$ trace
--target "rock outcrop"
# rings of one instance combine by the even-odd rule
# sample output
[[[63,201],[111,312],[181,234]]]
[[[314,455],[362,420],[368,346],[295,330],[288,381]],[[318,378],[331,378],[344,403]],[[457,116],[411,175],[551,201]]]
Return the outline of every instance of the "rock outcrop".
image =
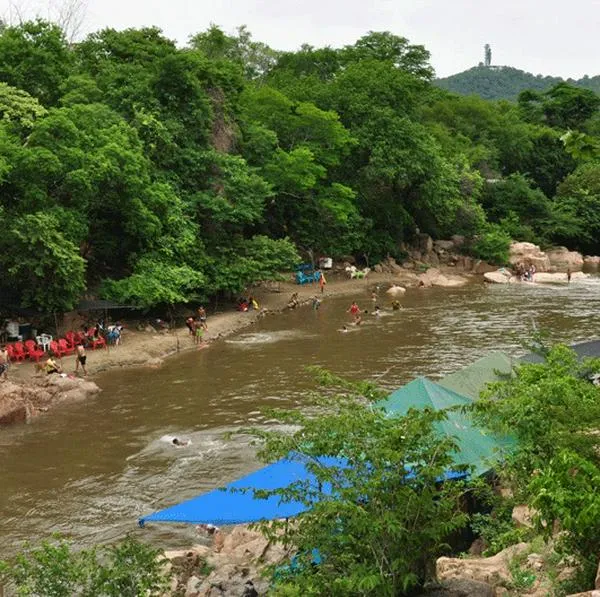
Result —
[[[457,275],[449,275],[443,274],[438,268],[430,268],[426,271],[418,276],[418,285],[422,287],[429,287],[433,286],[438,287],[456,287],[465,285],[469,281],[465,278]]]
[[[491,272],[484,273],[484,280],[489,283],[504,284],[512,283],[517,281],[510,271],[504,268]]]
[[[574,251],[570,251],[565,247],[557,247],[547,252],[547,254],[551,267],[552,267],[557,269],[554,271],[565,272],[569,269],[573,272],[581,271],[583,267],[584,261],[583,256],[579,253]]]
[[[68,376],[51,375],[40,378],[34,378],[30,383],[15,383],[10,381],[0,382],[0,425],[7,425],[26,422],[32,417],[47,410],[53,405],[65,401],[83,400],[100,392],[100,388],[94,383],[84,379]]]
[[[549,271],[551,264],[547,254],[540,250],[540,247],[532,243],[526,242],[514,242],[510,245],[509,260],[510,265],[516,265],[520,264],[526,267],[534,265],[537,272],[545,272]]]
[[[526,543],[521,543],[509,547],[495,555],[487,558],[468,559],[443,557],[439,558],[436,563],[436,578],[440,581],[446,581],[456,579],[466,579],[494,585],[501,584],[510,584],[512,577],[509,568],[510,561],[517,556],[524,553],[530,546]]]
[[[178,575],[177,593],[190,597],[240,597],[253,586],[259,595],[267,594],[268,582],[260,573],[263,567],[282,562],[291,556],[280,544],[273,544],[258,531],[250,530],[245,524],[233,528],[231,532],[226,534],[219,531],[215,534],[213,546],[198,545],[189,550],[165,553],[166,557],[171,561],[172,569]]]
[[[600,256],[585,256],[583,259],[584,268],[593,271],[597,271],[600,266]]]
[[[397,298],[400,297],[405,294],[406,290],[405,288],[401,286],[393,285],[386,292],[386,294],[393,298]]]

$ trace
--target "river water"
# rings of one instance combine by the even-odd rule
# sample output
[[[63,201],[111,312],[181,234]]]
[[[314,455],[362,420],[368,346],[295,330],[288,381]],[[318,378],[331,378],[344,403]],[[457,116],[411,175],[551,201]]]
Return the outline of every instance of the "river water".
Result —
[[[403,310],[377,318],[367,315],[363,325],[344,334],[338,331],[348,320],[349,297],[327,298],[317,312],[308,307],[268,318],[230,338],[213,343],[208,349],[183,354],[170,360],[159,370],[140,369],[108,372],[97,379],[104,391],[96,398],[80,403],[61,406],[29,424],[0,432],[0,558],[15,552],[25,540],[36,541],[58,531],[82,545],[111,540],[130,532],[163,546],[186,546],[199,540],[193,528],[154,524],[138,530],[136,518],[223,484],[259,467],[247,438],[228,435],[243,426],[270,424],[260,412],[267,406],[301,407],[313,384],[304,366],[315,363],[354,379],[378,378],[383,387],[394,389],[419,374],[434,378],[456,370],[493,350],[504,350],[515,356],[524,352],[521,344],[532,336],[532,323],[549,331],[554,340],[573,342],[599,336],[600,279],[596,278],[568,286],[474,284],[458,289],[409,290],[402,300]],[[191,438],[191,446],[176,449],[168,441],[171,436]],[[373,304],[366,293],[355,296],[362,308],[371,310]]]

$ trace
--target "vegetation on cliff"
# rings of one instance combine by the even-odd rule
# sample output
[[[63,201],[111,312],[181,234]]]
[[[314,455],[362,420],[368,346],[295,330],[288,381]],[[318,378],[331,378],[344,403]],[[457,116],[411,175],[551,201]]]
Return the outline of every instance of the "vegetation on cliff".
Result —
[[[570,128],[597,140],[599,133],[597,95],[564,84],[549,95],[528,95],[518,106],[452,95],[433,86],[428,50],[390,32],[371,32],[344,48],[303,46],[299,51],[280,53],[253,39],[245,27],[229,36],[216,27],[192,36],[187,46],[180,49],[156,28],[99,31],[72,45],[56,25],[36,20],[0,31],[0,227],[0,294],[5,302],[56,311],[71,309],[84,291],[146,307],[241,291],[249,282],[274,276],[308,254],[352,255],[372,263],[387,255],[402,256],[402,245],[421,231],[437,237],[460,233],[473,238],[497,224],[509,235],[520,234],[544,243],[562,242],[589,252],[599,250],[595,213],[597,161],[580,167],[559,139]]]

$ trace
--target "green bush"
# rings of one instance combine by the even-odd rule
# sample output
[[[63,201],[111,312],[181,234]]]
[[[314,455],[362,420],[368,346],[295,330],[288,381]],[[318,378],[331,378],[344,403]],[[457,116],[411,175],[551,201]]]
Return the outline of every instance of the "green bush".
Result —
[[[38,547],[28,548],[11,561],[0,561],[0,588],[4,582],[14,585],[19,596],[28,597],[136,597],[143,596],[148,597],[162,595],[167,587],[168,579],[163,570],[164,559],[160,551],[129,537],[118,544],[78,551],[74,551],[71,544],[59,538],[41,543]]]
[[[488,228],[475,242],[472,246],[471,251],[474,256],[493,264],[502,265],[506,265],[509,260],[509,251],[511,240],[510,236],[501,225],[490,224]]]

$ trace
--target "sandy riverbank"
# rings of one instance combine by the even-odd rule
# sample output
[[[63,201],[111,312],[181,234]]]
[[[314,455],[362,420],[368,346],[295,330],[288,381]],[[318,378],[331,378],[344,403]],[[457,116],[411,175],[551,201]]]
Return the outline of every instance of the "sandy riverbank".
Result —
[[[204,337],[205,343],[200,349],[206,349],[214,340],[227,336],[255,323],[258,318],[281,312],[286,309],[292,293],[298,293],[298,299],[301,304],[310,302],[313,296],[317,295],[324,300],[333,296],[364,294],[367,299],[375,287],[380,286],[382,306],[390,302],[384,290],[395,283],[407,287],[418,285],[418,276],[409,270],[393,274],[371,272],[367,278],[362,280],[350,280],[342,274],[332,274],[327,276],[327,284],[322,297],[317,284],[299,285],[289,282],[282,282],[278,284],[260,285],[251,289],[250,293],[258,299],[261,311],[238,312],[233,305],[225,306],[222,311],[214,313],[209,312],[208,321],[208,329]],[[100,350],[88,350],[88,373],[91,378],[97,373],[114,368],[145,366],[156,367],[161,365],[163,359],[183,351],[198,350],[185,326],[174,329],[167,332],[139,331],[133,325],[124,331],[122,343],[118,346]],[[36,371],[33,363],[26,362],[19,364],[13,364],[9,372],[9,380],[25,382],[41,374]],[[70,374],[75,372],[75,356],[62,358],[63,371]],[[468,275],[449,267],[452,274]],[[190,305],[191,312],[196,305]]]

